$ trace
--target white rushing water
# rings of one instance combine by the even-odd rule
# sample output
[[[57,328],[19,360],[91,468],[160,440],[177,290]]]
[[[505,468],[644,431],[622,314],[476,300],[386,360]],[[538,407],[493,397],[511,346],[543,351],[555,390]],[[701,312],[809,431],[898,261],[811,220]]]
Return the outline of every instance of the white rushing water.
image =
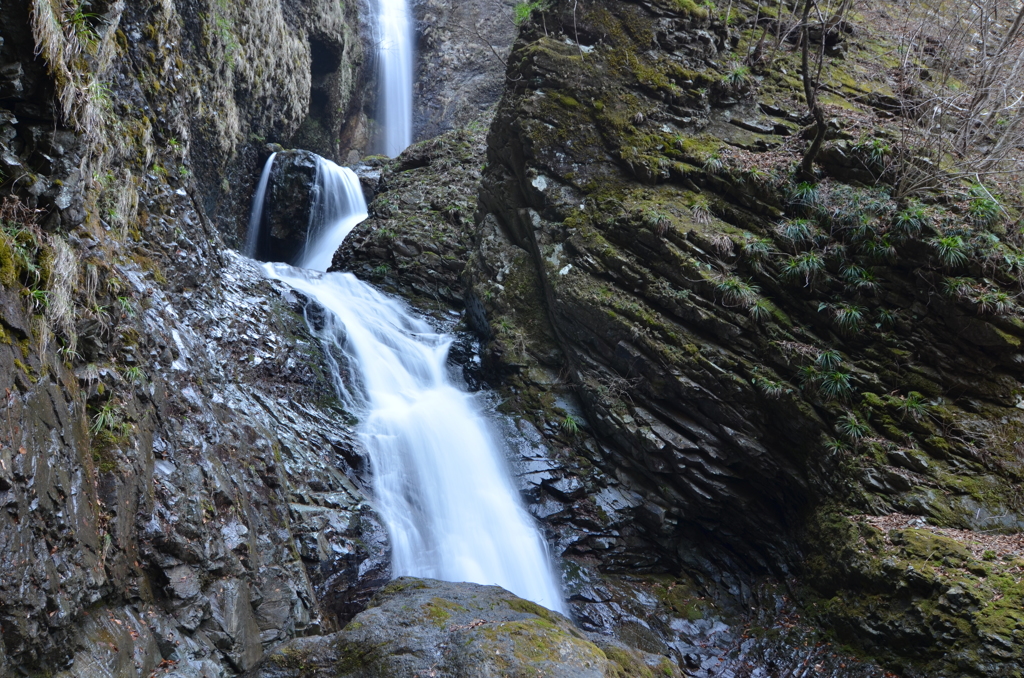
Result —
[[[256,253],[267,189],[274,161],[277,156],[277,152],[271,154],[265,164],[254,196],[248,228],[244,254],[251,258],[255,257]]]
[[[283,264],[266,264],[266,273],[315,300],[327,311],[320,337],[346,357],[347,384],[335,364],[335,386],[346,405],[359,419],[358,434],[370,457],[375,506],[387,525],[392,545],[393,574],[499,585],[520,596],[560,612],[567,611],[540,532],[521,505],[492,430],[474,397],[456,387],[449,378],[447,360],[451,338],[437,333],[400,303],[347,273],[325,273],[344,238],[368,213],[357,175],[322,158],[318,163],[305,249],[296,268]],[[395,157],[412,142],[413,32],[407,0],[376,0],[381,92],[379,106],[384,152]],[[273,160],[270,156],[255,197],[247,243],[249,256],[257,253],[264,200]]]
[[[381,131],[381,151],[390,157],[396,157],[412,143],[413,117],[414,43],[413,23],[408,0],[375,0],[377,13],[375,17],[379,91],[377,116]]]
[[[358,176],[351,169],[342,167],[317,155],[316,172],[312,190],[310,212],[303,249],[295,263],[302,268],[323,272],[329,268],[334,254],[345,238],[352,229],[368,217],[368,209]],[[277,153],[273,153],[266,162],[254,197],[246,240],[245,255],[255,259],[259,245],[259,238],[269,179]]]
[[[348,358],[354,383],[344,384],[336,377],[340,394],[359,419],[358,433],[370,456],[376,508],[386,523],[392,543],[393,574],[498,585],[551,609],[566,612],[541,534],[520,503],[489,424],[471,395],[460,390],[448,379],[447,356],[451,338],[434,333],[427,323],[412,316],[402,304],[347,273],[316,274],[279,264],[267,264],[268,274],[310,297],[330,311],[321,338],[332,343]]]
[[[323,272],[329,268],[334,254],[351,230],[368,217],[367,206],[358,176],[351,169],[339,166],[331,161],[318,157],[316,179],[314,185],[306,243],[298,265],[303,268]]]

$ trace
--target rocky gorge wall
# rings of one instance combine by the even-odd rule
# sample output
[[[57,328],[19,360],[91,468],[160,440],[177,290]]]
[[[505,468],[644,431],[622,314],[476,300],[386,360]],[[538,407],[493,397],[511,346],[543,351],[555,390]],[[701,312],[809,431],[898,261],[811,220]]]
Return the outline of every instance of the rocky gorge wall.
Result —
[[[347,3],[101,2],[73,4],[43,1],[5,4],[0,12],[0,162],[3,374],[6,424],[1,455],[0,674],[149,676],[156,670],[190,676],[234,675],[255,665],[266,648],[286,638],[332,629],[360,608],[369,594],[352,589],[358,581],[388,580],[387,539],[366,502],[352,467],[363,464],[337,405],[319,345],[307,332],[302,299],[286,298],[250,263],[223,252],[244,227],[253,177],[268,139],[338,154],[341,117],[352,100],[362,56],[355,6]]]
[[[934,570],[937,552],[964,547],[932,532],[892,529],[927,525],[1019,535],[1022,514],[1016,491],[1020,470],[1020,321],[1015,310],[990,311],[949,290],[950,276],[982,277],[983,259],[1015,255],[1020,235],[970,216],[972,207],[943,196],[898,199],[866,154],[872,139],[893,139],[888,110],[877,108],[889,84],[866,75],[881,51],[865,14],[824,71],[832,126],[814,184],[790,178],[807,132],[796,55],[779,57],[771,67],[740,66],[763,37],[795,20],[756,3],[711,7],[682,2],[568,3],[533,13],[509,59],[508,86],[489,136],[474,253],[465,272],[469,318],[492,342],[487,351],[495,369],[515,371],[511,384],[539,401],[569,386],[582,402],[585,428],[598,442],[572,446],[577,454],[637,494],[634,523],[670,572],[681,566],[742,588],[743,573],[796,576],[814,616],[842,638],[890,658],[905,672],[923,666],[928,675],[1017,675],[1020,658],[1020,546],[989,550],[981,534],[957,533],[975,550]],[[975,244],[970,256],[951,264],[936,244],[953,232]],[[995,269],[984,283],[1013,295],[1019,284],[1009,269]],[[903,514],[886,529],[846,516]],[[969,607],[948,602],[962,585],[978,592]],[[534,366],[560,371],[557,379],[535,379]],[[548,420],[566,415],[548,405],[539,409]],[[935,539],[935,552],[912,546]]]
[[[539,5],[521,28],[486,145],[475,128],[418,145],[384,169],[369,221],[354,232],[334,262],[426,307],[457,307],[484,343],[472,379],[500,389],[503,410],[526,421],[553,464],[524,467],[520,486],[557,550],[588,573],[568,580],[576,620],[584,628],[674,646],[689,669],[709,670],[699,641],[673,616],[702,604],[684,594],[667,614],[622,603],[665,595],[659,576],[673,578],[668,590],[703,590],[708,598],[763,610],[774,597],[760,587],[784,583],[814,625],[906,675],[1017,675],[1020,658],[1020,427],[1019,312],[985,304],[974,290],[1009,297],[1019,288],[1012,262],[1021,243],[1011,225],[1019,208],[1008,193],[1000,224],[973,217],[983,205],[964,188],[904,198],[884,178],[884,150],[900,138],[892,113],[893,82],[877,72],[890,38],[867,9],[837,38],[823,71],[830,128],[813,183],[797,181],[793,169],[813,129],[803,99],[798,52],[784,45],[770,66],[751,58],[768,37],[793,29],[796,4],[776,10],[759,3],[568,2]],[[965,256],[952,263],[941,254],[947,238],[961,238]],[[468,226],[465,213],[478,180],[478,212]]]
[[[427,581],[375,591],[389,579],[387,543],[363,489],[366,465],[324,371],[327,360],[306,326],[318,313],[223,248],[238,244],[268,142],[352,161],[367,146],[373,77],[354,3],[289,0],[67,3],[37,0],[0,9],[0,283],[6,415],[0,415],[0,675],[390,675],[400,654],[378,650],[416,640],[414,670],[471,671],[480,648],[509,653],[492,670],[628,676],[814,671],[843,678],[883,675],[872,659],[906,675],[1019,676],[1021,619],[1019,313],[955,291],[975,286],[1016,295],[1013,270],[994,263],[1017,251],[1012,224],[969,223],[970,258],[950,266],[934,244],[969,220],[971,197],[898,200],[874,180],[870,139],[892,139],[889,86],[864,65],[882,53],[861,18],[827,69],[831,130],[813,187],[791,179],[808,130],[792,50],[769,68],[736,69],[759,35],[793,20],[755,2],[713,6],[672,0],[555,2],[537,5],[518,29],[498,12],[508,4],[419,2],[421,141],[396,160],[368,159],[372,218],[353,233],[334,263],[412,301],[458,336],[452,354],[471,388],[491,387],[518,486],[560,558],[575,625],[498,592],[489,617],[468,600],[476,592]],[[465,654],[444,649],[465,639]]]

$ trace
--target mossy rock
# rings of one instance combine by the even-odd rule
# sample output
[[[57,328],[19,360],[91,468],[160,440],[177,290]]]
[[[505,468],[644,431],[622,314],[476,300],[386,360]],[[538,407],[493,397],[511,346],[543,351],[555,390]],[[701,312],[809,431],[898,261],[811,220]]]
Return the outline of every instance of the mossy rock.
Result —
[[[1020,581],[1020,560],[978,561],[962,542],[926,529],[879,530],[869,524],[826,511],[816,517],[813,535],[832,557],[814,556],[807,561],[808,580],[815,590],[807,595],[809,609],[845,642],[851,643],[900,670],[916,670],[927,676],[1020,676],[1019,668],[1024,660],[1024,585]]]
[[[368,607],[337,635],[292,641],[271,654],[254,674],[254,678],[273,678],[318,676],[395,678],[419,675],[588,678],[678,676],[683,674],[670,660],[612,646],[603,650],[591,642],[564,616],[518,597],[498,587],[400,577],[379,592]]]

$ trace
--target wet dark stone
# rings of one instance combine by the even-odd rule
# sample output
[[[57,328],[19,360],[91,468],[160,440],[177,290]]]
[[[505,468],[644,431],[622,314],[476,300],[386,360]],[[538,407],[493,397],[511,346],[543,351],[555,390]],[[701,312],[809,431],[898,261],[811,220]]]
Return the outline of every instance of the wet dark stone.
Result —
[[[316,155],[308,151],[293,150],[279,152],[275,158],[267,187],[263,208],[263,214],[254,257],[261,261],[294,263],[306,241],[313,193],[316,181],[318,161]]]

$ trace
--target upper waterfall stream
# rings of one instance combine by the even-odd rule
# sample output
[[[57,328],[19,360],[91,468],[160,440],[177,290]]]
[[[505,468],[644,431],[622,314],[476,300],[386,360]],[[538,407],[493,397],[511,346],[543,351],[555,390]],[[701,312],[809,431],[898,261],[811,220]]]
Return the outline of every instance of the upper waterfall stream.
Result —
[[[413,142],[413,120],[414,43],[415,39],[408,0],[375,0],[376,11],[376,38],[378,65],[379,97],[377,106],[381,151],[389,157],[396,157]]]

